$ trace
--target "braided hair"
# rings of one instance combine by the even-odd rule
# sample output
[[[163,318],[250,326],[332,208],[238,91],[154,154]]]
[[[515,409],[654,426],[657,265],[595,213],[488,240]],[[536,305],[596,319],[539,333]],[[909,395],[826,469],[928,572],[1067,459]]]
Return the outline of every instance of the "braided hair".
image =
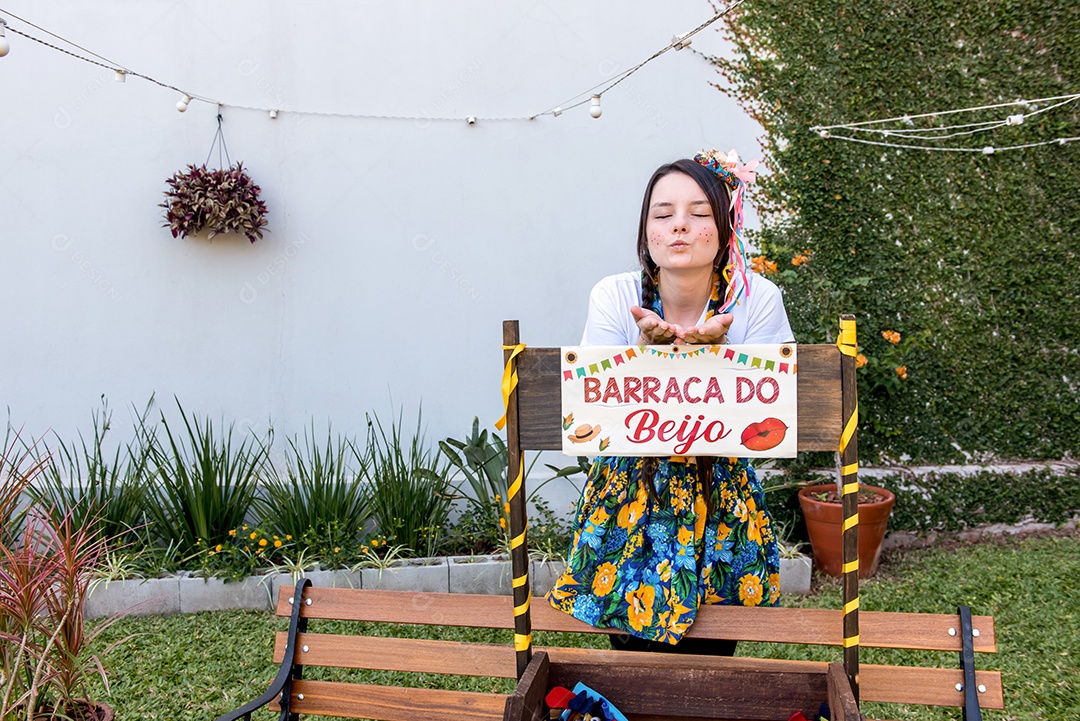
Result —
[[[680,159],[660,167],[655,171],[646,188],[640,218],[637,242],[638,257],[642,270],[642,308],[657,309],[658,277],[658,267],[653,261],[649,250],[646,230],[653,189],[660,179],[672,173],[682,173],[693,179],[706,195],[711,207],[721,243],[713,263],[715,271],[727,266],[731,245],[723,241],[732,237],[731,198],[727,185],[712,171],[692,159]],[[700,491],[705,500],[707,513],[713,512],[712,481],[716,459],[712,457],[699,457],[695,460]],[[655,475],[660,459],[653,457],[644,457],[641,472],[651,498],[656,502]],[[720,290],[719,298],[725,294]]]

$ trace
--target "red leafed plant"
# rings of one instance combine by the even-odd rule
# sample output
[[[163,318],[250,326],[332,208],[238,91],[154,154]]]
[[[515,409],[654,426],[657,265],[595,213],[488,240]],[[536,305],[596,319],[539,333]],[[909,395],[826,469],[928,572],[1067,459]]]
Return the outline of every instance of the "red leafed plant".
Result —
[[[174,237],[187,237],[208,229],[210,239],[220,233],[234,232],[244,234],[252,244],[263,235],[262,229],[267,225],[267,206],[260,198],[261,191],[239,162],[225,169],[209,169],[205,164],[201,166],[189,165],[186,171],[177,173],[167,180],[166,201],[159,205],[166,209],[164,226],[169,228]]]
[[[87,629],[82,618],[92,572],[100,566],[108,540],[97,535],[92,524],[77,526],[71,512],[56,520],[40,506],[19,510],[19,496],[40,472],[44,461],[29,452],[17,452],[15,441],[0,449],[0,607],[0,719],[67,719],[71,721],[95,721],[112,716],[111,709],[89,698],[91,678],[100,678],[108,691],[108,680],[93,641],[112,621]]]

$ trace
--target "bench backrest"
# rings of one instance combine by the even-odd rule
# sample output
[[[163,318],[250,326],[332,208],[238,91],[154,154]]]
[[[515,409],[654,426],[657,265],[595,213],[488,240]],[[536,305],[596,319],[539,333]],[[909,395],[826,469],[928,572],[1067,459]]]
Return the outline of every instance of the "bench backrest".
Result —
[[[723,675],[727,684],[740,677],[768,689],[771,674],[784,674],[785,684],[771,685],[779,689],[791,684],[792,674],[803,677],[805,685],[823,685],[824,662],[739,658],[685,657],[592,649],[537,646],[535,652],[546,652],[552,664],[551,685],[572,685],[579,681],[611,684],[612,679],[626,679],[617,696],[624,713],[641,713],[648,708],[652,692],[642,686],[641,673],[671,674],[677,672]],[[304,666],[470,676],[510,679],[515,678],[515,651],[510,645],[363,635],[300,632],[295,643],[293,662]],[[499,596],[324,588],[305,589],[299,616],[309,619],[463,628],[513,629],[512,600]],[[411,721],[436,708],[461,709],[465,718],[502,718],[509,694],[451,691],[304,680],[293,682],[291,710],[299,714],[332,713],[346,716]],[[842,647],[840,610],[703,606],[689,636]],[[962,707],[965,698],[955,685],[966,682],[959,668],[861,665],[860,688],[863,701]],[[960,616],[937,614],[863,612],[861,619],[861,646],[961,652]],[[533,630],[540,631],[608,634],[559,612],[537,597],[532,605]],[[978,671],[975,683],[986,688],[979,698],[982,708],[1003,708],[1000,672]],[[971,621],[980,634],[973,637],[975,652],[996,652],[993,618],[975,615]],[[708,718],[737,718],[736,713],[747,713],[748,695],[743,694],[729,710],[712,698]],[[288,617],[293,610],[293,588],[282,588],[277,608],[278,615]],[[286,632],[277,635],[274,654],[276,663],[285,658]],[[782,716],[783,698],[772,697],[771,708]],[[628,664],[639,670],[616,672]],[[756,717],[768,718],[763,707]]]

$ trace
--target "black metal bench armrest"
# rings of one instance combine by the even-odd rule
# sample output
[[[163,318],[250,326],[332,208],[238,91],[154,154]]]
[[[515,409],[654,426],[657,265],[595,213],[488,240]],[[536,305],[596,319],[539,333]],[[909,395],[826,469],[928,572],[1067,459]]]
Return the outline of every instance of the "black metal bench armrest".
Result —
[[[292,602],[293,606],[288,633],[288,638],[284,656],[279,671],[268,689],[256,699],[231,712],[219,717],[216,721],[236,721],[242,718],[249,721],[253,712],[280,698],[281,704],[281,720],[286,721],[289,717],[290,691],[292,681],[300,675],[300,667],[293,664],[293,650],[295,646],[297,634],[306,630],[306,619],[300,618],[303,592],[311,583],[310,579],[302,578],[296,585]]]

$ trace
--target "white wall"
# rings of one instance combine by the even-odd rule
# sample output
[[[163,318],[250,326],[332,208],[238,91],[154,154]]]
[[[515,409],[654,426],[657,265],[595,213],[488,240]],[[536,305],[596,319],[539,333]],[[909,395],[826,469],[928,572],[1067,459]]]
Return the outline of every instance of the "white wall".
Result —
[[[738,148],[746,158],[756,156],[758,127],[710,83],[723,80],[703,58],[685,50],[664,55],[603,97],[604,115],[595,121],[584,108],[530,122],[485,120],[542,111],[636,63],[713,14],[707,1],[584,3],[567,0],[515,4],[497,0],[340,2],[106,0],[102,2],[7,0],[6,9],[142,73],[234,105],[385,115],[479,117],[479,123],[344,118],[223,108],[230,156],[244,161],[269,204],[269,234],[252,246],[244,238],[174,239],[161,225],[164,182],[176,169],[205,160],[215,129],[215,106],[195,102],[184,115],[174,109],[178,93],[132,78],[119,85],[110,72],[69,58],[8,32],[13,51],[0,61],[0,225],[3,323],[0,399],[25,434],[84,432],[101,393],[109,399],[122,433],[132,405],[141,407],[153,392],[167,410],[175,394],[189,411],[264,428],[272,418],[279,441],[312,421],[357,433],[370,409],[389,417],[392,402],[412,419],[421,400],[429,437],[463,436],[477,414],[486,425],[500,416],[501,320],[520,318],[524,341],[535,346],[577,343],[590,287],[600,276],[634,267],[634,241],[642,189],[655,166],[705,147]],[[724,52],[720,34],[710,28],[693,42],[699,52]],[[42,34],[9,17],[10,26]]]

